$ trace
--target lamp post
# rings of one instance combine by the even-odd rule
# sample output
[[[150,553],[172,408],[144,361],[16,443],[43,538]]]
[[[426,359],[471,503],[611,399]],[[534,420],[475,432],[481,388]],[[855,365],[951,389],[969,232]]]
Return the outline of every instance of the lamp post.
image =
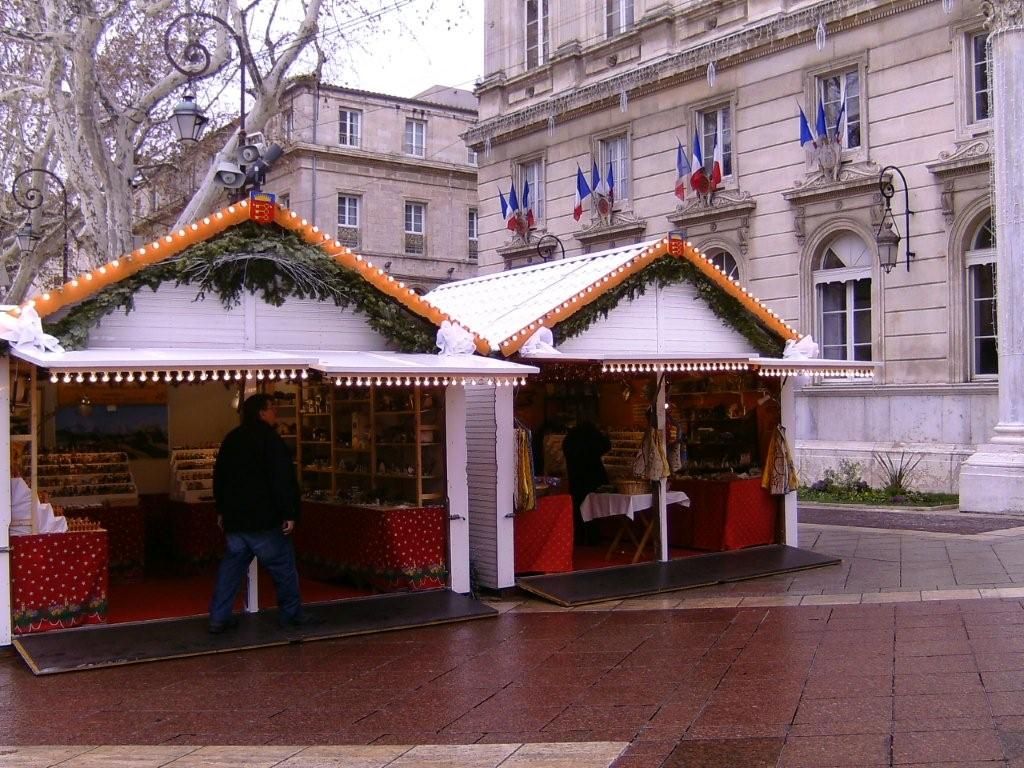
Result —
[[[59,177],[47,169],[33,167],[20,172],[13,179],[11,193],[17,205],[27,211],[29,216],[16,233],[16,240],[20,250],[27,255],[32,253],[40,236],[34,233],[31,223],[31,212],[41,206],[44,201],[44,190],[34,185],[33,181],[27,182],[27,188],[21,189],[23,179],[28,179],[37,173],[49,177],[60,191],[62,202],[63,245],[62,252],[62,274],[64,283],[68,282],[68,203],[66,187]]]
[[[536,252],[545,263],[553,257],[556,247],[560,249],[562,259],[565,259],[565,249],[563,244],[559,238],[552,234],[545,234],[538,242],[536,246]]]
[[[190,25],[187,31],[188,37],[180,60],[174,57],[172,35],[180,23],[204,20],[220,26],[230,35],[238,49],[240,61],[240,106],[237,161],[221,160],[214,177],[220,185],[242,196],[248,187],[258,192],[270,167],[282,155],[282,148],[277,143],[266,146],[261,133],[246,137],[246,72],[250,65],[257,87],[261,84],[259,74],[245,41],[224,19],[210,13],[190,11],[176,16],[164,31],[164,46],[166,57],[174,68],[191,79],[209,74],[213,68],[213,58],[208,48],[192,37]],[[208,120],[196,103],[194,94],[186,93],[172,111],[172,126],[180,142],[187,144],[197,142]],[[242,22],[244,29],[245,19],[243,14]],[[251,137],[252,143],[246,144]]]
[[[191,11],[177,15],[169,24],[164,33],[164,48],[166,57],[174,69],[190,78],[202,77],[210,73],[213,67],[213,58],[208,48],[193,38],[190,30],[181,61],[176,59],[173,52],[172,34],[179,23],[202,19],[217,24],[229,34],[238,48],[240,61],[240,103],[239,148],[245,145],[246,93],[246,69],[250,61],[244,40],[225,20],[213,14],[197,11]],[[179,141],[186,143],[197,142],[208,120],[196,103],[194,94],[186,93],[172,111],[172,124]]]
[[[909,207],[909,190],[904,174],[897,166],[889,165],[882,169],[879,176],[879,184],[880,192],[885,202],[885,208],[876,235],[880,265],[887,274],[895,267],[901,238],[891,207],[891,200],[895,193],[892,177],[885,175],[891,171],[897,172],[903,183],[905,208],[906,268],[909,273],[911,259],[916,256],[910,249],[910,216],[914,213]]]

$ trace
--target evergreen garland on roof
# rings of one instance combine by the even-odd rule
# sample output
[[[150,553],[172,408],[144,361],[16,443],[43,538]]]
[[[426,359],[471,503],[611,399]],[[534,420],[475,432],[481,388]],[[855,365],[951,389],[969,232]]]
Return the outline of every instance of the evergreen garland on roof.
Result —
[[[737,299],[729,294],[690,262],[681,258],[665,257],[659,259],[625,280],[553,327],[557,343],[581,334],[616,307],[624,299],[633,300],[644,294],[650,285],[666,286],[686,281],[694,284],[701,299],[705,300],[720,321],[743,335],[762,356],[780,357],[784,348],[784,340],[764,325]]]
[[[351,308],[364,315],[372,328],[395,343],[402,352],[432,352],[435,348],[436,328],[429,321],[414,314],[396,300],[380,291],[359,274],[338,264],[320,249],[307,243],[298,235],[274,225],[268,226],[245,222],[211,239],[194,245],[176,256],[145,268],[72,307],[61,320],[46,327],[68,350],[84,347],[91,330],[107,315],[119,310],[133,311],[135,292],[146,286],[155,291],[165,282],[197,287],[197,302],[213,294],[227,310],[239,305],[245,292],[257,293],[268,304],[279,307],[289,298],[331,301],[340,308]]]

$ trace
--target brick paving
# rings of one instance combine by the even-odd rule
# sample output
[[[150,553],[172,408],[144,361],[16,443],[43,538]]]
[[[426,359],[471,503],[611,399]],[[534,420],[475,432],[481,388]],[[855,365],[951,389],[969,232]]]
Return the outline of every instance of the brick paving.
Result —
[[[418,765],[675,767],[1024,766],[1024,536],[997,532],[969,535],[869,531],[804,525],[801,545],[843,555],[842,566],[712,588],[569,610],[519,598],[494,601],[502,612],[498,619],[35,679],[11,652],[0,656],[0,744],[69,746],[74,754],[64,765],[127,765],[104,753],[91,763],[80,744],[129,745],[131,754],[143,758],[147,746],[187,749],[188,765]],[[320,744],[402,748],[399,757],[359,762],[349,754],[305,752]],[[251,759],[206,758],[197,745],[240,745]],[[176,764],[169,759],[131,765]],[[16,765],[12,752],[0,764]]]

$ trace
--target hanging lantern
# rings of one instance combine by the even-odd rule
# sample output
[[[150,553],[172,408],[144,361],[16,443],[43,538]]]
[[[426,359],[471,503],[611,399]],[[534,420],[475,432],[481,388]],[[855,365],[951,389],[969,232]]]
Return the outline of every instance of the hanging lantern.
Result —
[[[197,104],[193,95],[187,94],[173,108],[171,118],[172,126],[179,141],[183,143],[197,143],[205,126],[209,121]]]

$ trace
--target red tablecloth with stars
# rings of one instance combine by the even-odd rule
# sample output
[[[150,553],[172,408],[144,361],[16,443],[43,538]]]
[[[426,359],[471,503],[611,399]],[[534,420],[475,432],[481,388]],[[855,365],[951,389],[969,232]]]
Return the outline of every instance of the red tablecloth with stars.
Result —
[[[690,499],[690,508],[672,507],[669,512],[669,545],[705,550],[723,551],[775,542],[778,516],[778,501],[761,487],[760,477],[729,480],[675,479],[670,481],[670,489],[684,491]]]
[[[573,571],[573,559],[574,531],[572,497],[567,494],[539,497],[536,509],[517,513],[514,522],[515,573],[539,572],[549,573]]]
[[[139,577],[143,574],[145,555],[145,528],[142,510],[136,506],[113,506],[105,504],[85,507],[64,507],[65,516],[75,518],[89,518],[98,522],[108,532],[109,558],[110,572],[126,576]]]
[[[171,538],[171,547],[176,559],[186,566],[199,566],[205,563],[218,561],[223,554],[225,541],[223,532],[218,525],[216,508],[214,502],[187,503],[183,502],[170,502],[168,515]]]
[[[447,514],[443,507],[375,507],[335,505],[306,501],[294,535],[297,558],[305,575],[326,580],[339,579],[385,591],[402,589],[417,590],[444,587],[447,582],[446,550]]]
[[[16,635],[106,622],[108,591],[108,538],[106,530],[40,534],[11,537],[11,560],[13,630]]]

